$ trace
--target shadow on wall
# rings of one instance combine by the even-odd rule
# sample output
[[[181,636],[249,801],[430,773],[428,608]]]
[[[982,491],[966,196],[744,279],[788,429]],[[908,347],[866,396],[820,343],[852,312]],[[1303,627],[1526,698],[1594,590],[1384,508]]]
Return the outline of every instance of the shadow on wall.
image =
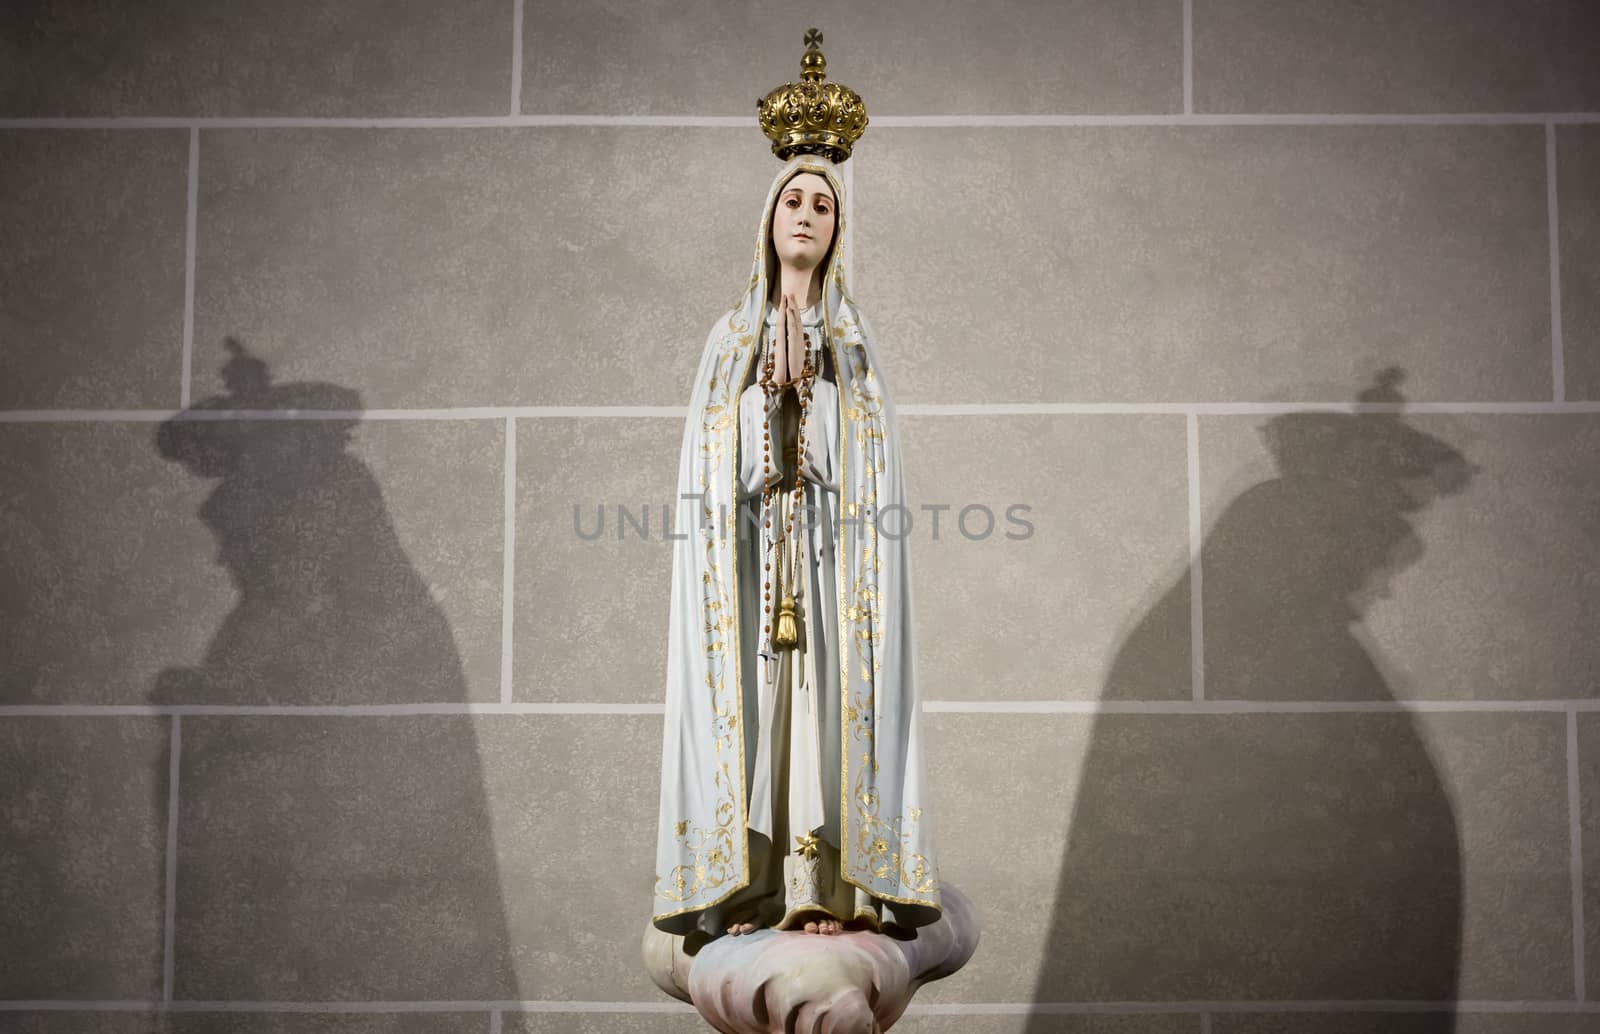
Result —
[[[1452,1032],[1461,939],[1461,855],[1452,805],[1411,713],[1296,713],[1194,715],[1098,715],[1091,730],[1034,1001],[1426,1000],[1445,1004],[1440,1011],[1409,1017],[1408,1031]],[[1218,515],[1201,548],[1207,700],[1388,702],[1394,695],[1355,629],[1392,578],[1424,550],[1408,515],[1465,487],[1475,469],[1456,449],[1407,425],[1399,415],[1304,412],[1275,416],[1259,428],[1280,475],[1247,489]],[[1164,630],[1188,627],[1191,571],[1186,571],[1127,636],[1104,687],[1104,701],[1150,699],[1152,684],[1189,686],[1188,650],[1174,650]],[[1390,368],[1360,397],[1363,402],[1400,402],[1401,371]],[[1030,1034],[1051,1030],[1052,1017],[1035,1015]]]
[[[518,999],[476,732],[466,715],[185,715],[181,722],[176,905],[176,999],[290,1000]],[[198,666],[163,670],[148,697],[152,704],[288,705],[466,703],[467,686],[454,640],[444,614],[401,546],[372,471],[346,449],[362,409],[357,392],[326,383],[272,384],[267,364],[229,338],[225,395],[207,398],[159,427],[154,444],[162,456],[218,483],[197,514],[216,537],[218,556],[240,594]],[[229,410],[337,409],[353,415],[324,419],[205,419]],[[168,801],[152,800],[157,829],[165,829]]]

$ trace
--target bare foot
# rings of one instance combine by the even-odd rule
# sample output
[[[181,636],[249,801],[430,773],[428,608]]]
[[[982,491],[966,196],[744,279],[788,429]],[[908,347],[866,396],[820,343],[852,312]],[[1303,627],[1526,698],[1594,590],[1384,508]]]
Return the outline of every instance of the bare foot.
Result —
[[[843,932],[843,925],[837,920],[830,917],[816,920],[809,920],[803,925],[804,932],[812,934],[836,935]]]
[[[734,922],[727,927],[727,933],[733,935],[739,935],[751,933],[758,929],[758,924],[751,922],[746,921],[742,922]]]

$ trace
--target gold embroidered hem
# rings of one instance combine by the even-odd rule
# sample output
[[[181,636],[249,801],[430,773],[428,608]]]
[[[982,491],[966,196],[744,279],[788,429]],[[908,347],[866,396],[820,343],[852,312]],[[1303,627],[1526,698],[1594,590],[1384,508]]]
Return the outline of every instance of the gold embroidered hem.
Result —
[[[845,923],[865,919],[873,930],[881,929],[881,905],[866,892],[840,878],[840,853],[836,847],[819,838],[814,838],[814,848],[810,851],[798,846],[785,857],[785,915],[774,926],[778,929],[799,929],[807,922],[827,916]]]

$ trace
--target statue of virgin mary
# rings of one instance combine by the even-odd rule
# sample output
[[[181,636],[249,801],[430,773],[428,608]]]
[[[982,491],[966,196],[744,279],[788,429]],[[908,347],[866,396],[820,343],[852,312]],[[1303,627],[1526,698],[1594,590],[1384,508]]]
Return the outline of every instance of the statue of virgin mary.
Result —
[[[827,934],[857,928],[905,933],[938,920],[941,907],[924,778],[899,430],[871,330],[848,290],[842,256],[846,198],[834,162],[845,160],[867,121],[858,95],[825,78],[818,32],[811,30],[800,83],[778,88],[761,101],[761,121],[784,165],[774,176],[761,209],[748,288],[710,331],[698,366],[682,440],[678,476],[653,923],[659,930],[684,935],[691,954],[709,938],[770,928]]]

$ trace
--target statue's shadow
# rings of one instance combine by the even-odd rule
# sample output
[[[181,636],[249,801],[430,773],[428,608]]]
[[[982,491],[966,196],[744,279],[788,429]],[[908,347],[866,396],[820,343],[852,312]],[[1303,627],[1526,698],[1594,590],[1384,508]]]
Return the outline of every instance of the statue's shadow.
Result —
[[[1409,1016],[1407,1031],[1453,1031],[1461,935],[1461,854],[1454,812],[1415,714],[1373,707],[1341,713],[1248,712],[1238,707],[1228,714],[1103,714],[1096,716],[1068,821],[1068,840],[1034,1001],[1258,1001],[1419,1000],[1440,1004],[1435,1011]],[[1439,495],[1460,491],[1474,469],[1455,449],[1407,424],[1397,412],[1348,414],[1305,412],[1275,416],[1259,428],[1280,475],[1246,489],[1216,516],[1201,545],[1205,697],[1209,701],[1386,703],[1395,700],[1379,663],[1356,635],[1363,616],[1394,575],[1423,553],[1411,516]],[[1103,691],[1105,702],[1151,699],[1153,686],[1188,688],[1190,656],[1166,630],[1188,627],[1192,571],[1186,569],[1122,642]],[[1361,400],[1398,403],[1400,371],[1390,369]],[[1027,1029],[1042,1034],[1058,1020],[1036,1013]]]
[[[181,716],[176,817],[175,998],[278,1000],[518,999],[478,741],[470,716],[290,714],[206,714]],[[217,484],[198,512],[239,595],[198,664],[162,670],[147,699],[156,705],[235,705],[249,708],[468,702],[460,656],[445,615],[403,548],[372,470],[347,448],[362,415],[357,391],[325,383],[272,384],[266,364],[233,339],[223,373],[229,392],[199,402],[157,428],[154,445],[162,456]],[[338,416],[280,419],[227,416],[239,410],[340,410]],[[157,828],[166,828],[168,783],[162,772],[153,806]]]

